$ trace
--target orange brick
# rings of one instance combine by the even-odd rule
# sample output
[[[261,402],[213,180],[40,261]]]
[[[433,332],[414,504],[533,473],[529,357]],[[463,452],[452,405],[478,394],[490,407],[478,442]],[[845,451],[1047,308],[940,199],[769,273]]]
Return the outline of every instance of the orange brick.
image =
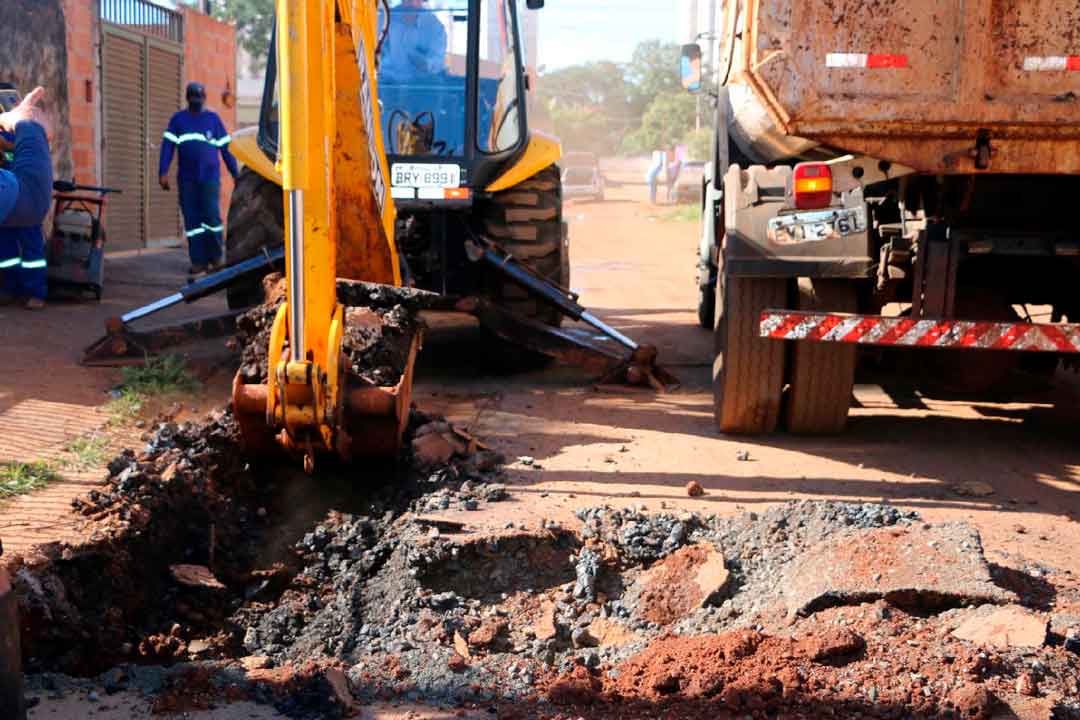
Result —
[[[73,143],[83,143],[89,146],[93,143],[94,137],[93,128],[83,125],[73,125],[71,128],[72,139]]]

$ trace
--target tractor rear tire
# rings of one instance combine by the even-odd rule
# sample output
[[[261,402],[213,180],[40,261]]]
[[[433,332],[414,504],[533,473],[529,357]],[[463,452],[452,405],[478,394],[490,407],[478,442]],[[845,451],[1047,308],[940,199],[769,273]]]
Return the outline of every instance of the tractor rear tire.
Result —
[[[780,414],[785,358],[784,343],[759,337],[759,318],[762,310],[772,307],[782,307],[786,304],[788,283],[787,279],[728,277],[721,273],[716,297],[719,313],[715,330],[716,353],[713,372],[714,406],[716,421],[721,432],[736,434],[755,434],[770,433],[776,429]]]
[[[857,348],[853,345],[833,343],[795,342],[792,350],[788,392],[785,409],[785,425],[790,433],[813,435],[836,434],[844,430],[852,398]],[[796,306],[797,310],[836,312],[857,312],[856,288],[851,280],[830,280],[799,278]]]
[[[551,165],[530,178],[507,190],[495,193],[487,200],[477,204],[477,211],[482,231],[516,259],[537,274],[563,288],[569,288],[570,274],[568,233],[563,218],[561,173],[556,165]],[[519,315],[557,327],[562,323],[562,314],[547,304],[535,298],[522,288],[494,270],[485,270],[485,294],[498,305]]]
[[[228,265],[233,265],[257,255],[265,248],[273,249],[284,243],[284,218],[282,189],[279,185],[267,179],[250,169],[245,168],[238,178],[232,194],[229,208],[225,246],[225,260]],[[227,289],[228,308],[241,309],[259,304],[265,299],[261,278],[250,278],[234,284]]]

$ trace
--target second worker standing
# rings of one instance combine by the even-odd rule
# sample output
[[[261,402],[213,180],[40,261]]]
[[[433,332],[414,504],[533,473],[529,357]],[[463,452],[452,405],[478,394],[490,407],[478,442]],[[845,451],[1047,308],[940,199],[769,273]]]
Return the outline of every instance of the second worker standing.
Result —
[[[235,181],[238,174],[238,165],[228,148],[231,138],[217,113],[205,108],[206,92],[202,84],[193,82],[188,85],[186,91],[187,108],[173,115],[165,132],[160,154],[159,183],[164,190],[171,189],[168,175],[174,152],[179,156],[177,178],[179,189],[179,199],[189,251],[190,266],[189,273],[195,275],[220,268],[222,264],[222,223],[220,211],[220,156]]]

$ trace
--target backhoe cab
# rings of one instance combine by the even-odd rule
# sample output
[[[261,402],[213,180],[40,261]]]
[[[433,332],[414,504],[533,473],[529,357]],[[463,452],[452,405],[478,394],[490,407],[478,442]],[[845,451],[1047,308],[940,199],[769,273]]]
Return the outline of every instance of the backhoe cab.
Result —
[[[387,190],[398,212],[393,241],[400,278],[374,268],[368,250],[339,247],[338,273],[341,277],[403,284],[446,294],[483,296],[515,312],[553,325],[562,317],[484,265],[468,261],[467,241],[478,233],[493,240],[536,273],[562,287],[569,286],[568,252],[562,218],[561,178],[555,165],[562,155],[559,141],[528,127],[529,74],[525,64],[523,2],[512,0],[392,0],[378,3],[376,52],[377,108],[388,165]],[[277,54],[270,49],[258,136],[237,138],[234,152],[256,173],[241,178],[230,212],[227,254],[230,264],[251,257],[264,246],[281,243],[278,228],[267,229],[265,209],[280,217],[272,192],[267,196],[266,183],[281,184],[274,164],[279,156],[279,98]],[[261,288],[253,282],[230,290],[230,306],[242,307],[261,300]],[[338,193],[356,194],[359,178],[339,179]],[[544,2],[529,0],[526,7],[538,10]]]

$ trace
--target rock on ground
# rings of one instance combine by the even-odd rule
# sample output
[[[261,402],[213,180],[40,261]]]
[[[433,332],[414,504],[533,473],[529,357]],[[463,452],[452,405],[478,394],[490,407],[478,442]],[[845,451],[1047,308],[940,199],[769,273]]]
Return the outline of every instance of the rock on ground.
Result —
[[[1048,620],[1045,616],[1017,605],[1009,605],[1001,607],[986,605],[969,611],[961,611],[961,622],[952,632],[953,636],[987,648],[1037,648],[1043,646],[1047,640]]]
[[[729,584],[730,574],[725,565],[724,555],[708,543],[701,543],[682,548],[652,566],[640,576],[630,590],[624,604],[636,606],[638,615],[649,622],[665,625],[675,622],[723,593]]]
[[[1016,595],[993,584],[977,530],[963,524],[923,525],[898,528],[887,528],[843,534],[828,540],[804,553],[790,568],[783,582],[786,604],[789,613],[808,614],[829,606],[869,601],[883,597],[896,605],[909,607],[944,608],[976,603],[1004,603],[1016,600]]]

